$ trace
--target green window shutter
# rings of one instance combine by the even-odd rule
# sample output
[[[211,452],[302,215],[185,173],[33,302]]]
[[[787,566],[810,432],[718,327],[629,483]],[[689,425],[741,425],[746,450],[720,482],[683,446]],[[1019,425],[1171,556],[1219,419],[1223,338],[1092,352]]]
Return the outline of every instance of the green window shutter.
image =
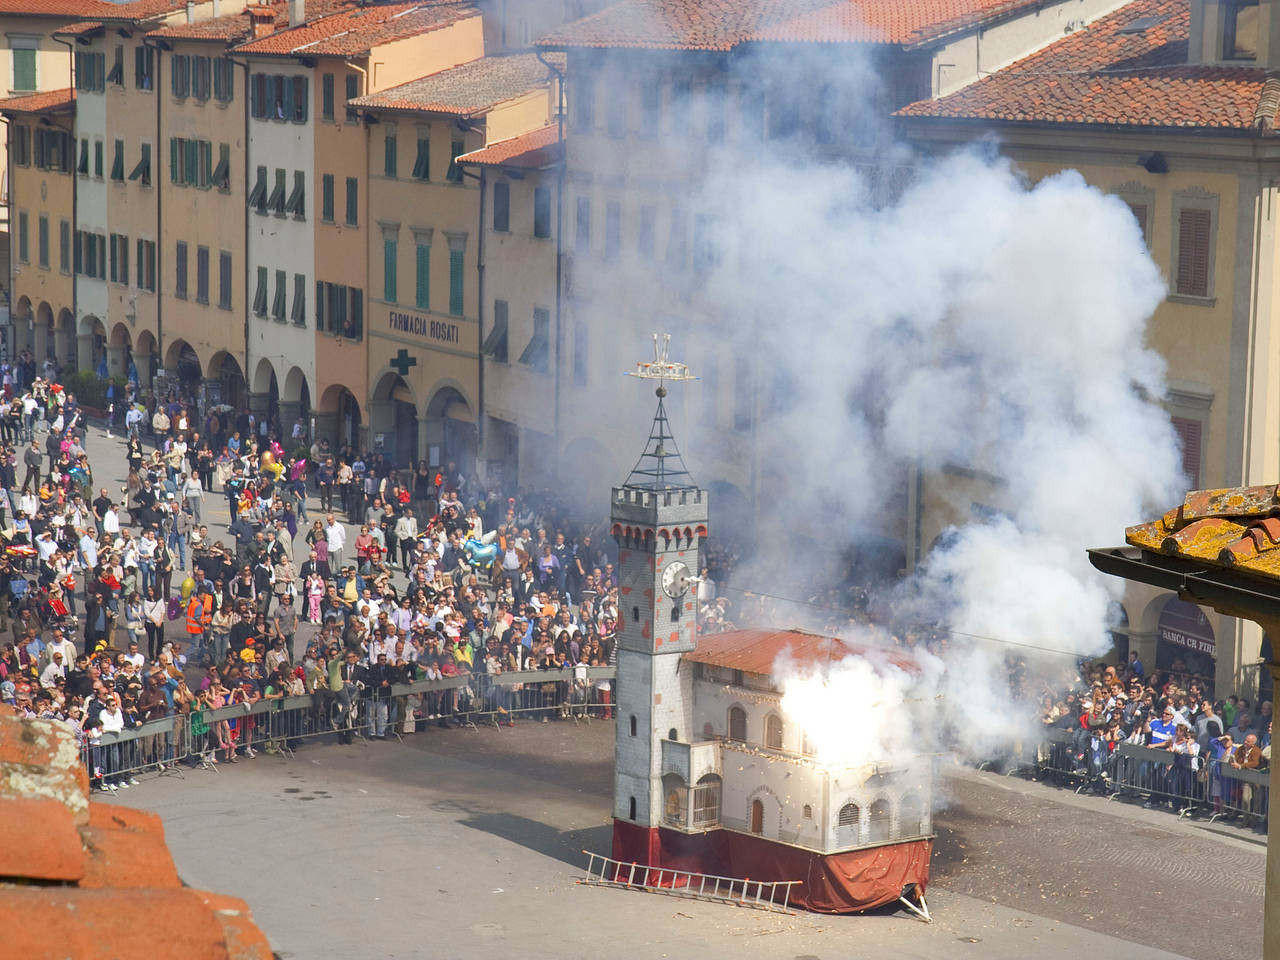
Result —
[[[93,175],[97,178],[102,178],[104,169],[104,145],[102,141],[94,141],[94,168]]]
[[[19,260],[24,263],[29,261],[29,238],[28,234],[29,226],[28,214],[24,211],[20,211],[18,216],[19,252]]]
[[[111,173],[111,179],[117,181],[123,181],[124,177],[124,140],[116,139],[114,143],[113,163]]]
[[[398,244],[396,240],[384,237],[384,300],[391,303],[397,302],[397,280],[396,275]]]
[[[393,135],[387,135],[384,139],[384,175],[389,178],[395,178],[397,175],[397,138]]]
[[[36,49],[12,49],[11,54],[13,65],[13,90],[18,91],[34,91],[36,87]]]
[[[40,267],[48,269],[50,263],[49,256],[49,222],[47,216],[41,215],[38,220],[38,262]]]
[[[179,170],[179,155],[181,151],[181,145],[182,141],[178,138],[171,138],[169,146],[170,158],[170,166],[171,182],[176,184],[181,182]]]
[[[327,120],[334,120],[334,74],[330,73],[325,73],[322,77],[322,119]]]
[[[180,241],[176,243],[175,260],[175,296],[180,299],[187,299],[187,291],[188,249],[186,243]]]
[[[275,294],[273,300],[272,313],[273,319],[284,321],[287,309],[287,273],[283,270],[275,270]]]
[[[356,178],[346,178],[346,224],[354,226],[358,225],[359,220],[358,215],[358,194],[359,180]]]
[[[461,183],[463,178],[461,166],[457,162],[456,158],[465,151],[464,141],[454,140],[451,142],[450,163],[445,178],[451,182]]]
[[[450,286],[449,313],[456,316],[463,316],[464,300],[463,284],[464,280],[464,250],[450,250],[449,258],[450,268]]]
[[[291,318],[294,324],[305,327],[306,315],[306,305],[305,301],[306,285],[306,277],[302,274],[294,274],[294,298],[291,313]]]
[[[416,244],[416,284],[415,303],[417,308],[424,310],[430,309],[430,245]]]
[[[253,304],[253,312],[259,316],[265,316],[267,307],[268,289],[268,269],[260,265],[257,269],[257,280]]]
[[[429,154],[429,138],[423,137],[417,140],[417,152],[412,175],[416,180],[428,180],[430,171]]]
[[[334,219],[334,178],[332,174],[324,174],[322,177],[322,219],[327,222],[332,222]]]

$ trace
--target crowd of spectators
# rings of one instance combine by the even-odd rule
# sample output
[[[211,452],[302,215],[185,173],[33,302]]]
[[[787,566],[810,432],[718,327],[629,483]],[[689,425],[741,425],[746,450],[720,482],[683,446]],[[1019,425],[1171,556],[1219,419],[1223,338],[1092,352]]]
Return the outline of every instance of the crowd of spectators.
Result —
[[[340,737],[352,737],[352,716],[363,711],[367,734],[378,738],[422,728],[424,723],[463,724],[472,712],[489,711],[511,725],[522,711],[546,721],[582,702],[609,716],[610,682],[587,679],[587,667],[613,665],[617,577],[612,556],[596,532],[570,525],[563,510],[547,495],[518,499],[480,488],[453,464],[430,470],[424,462],[404,476],[381,457],[315,443],[306,450],[302,423],[294,425],[286,452],[276,423],[222,407],[199,418],[178,393],[143,408],[134,385],[110,402],[114,426],[122,426],[127,477],[124,487],[94,486],[75,397],[36,371],[26,354],[5,373],[0,425],[9,432],[0,465],[6,556],[0,560],[0,629],[13,631],[0,659],[0,698],[26,714],[58,718],[77,727],[90,751],[94,786],[119,790],[136,776],[113,751],[100,748],[103,733],[137,728],[144,722],[272,697],[311,695],[332,705]],[[550,686],[467,682],[441,695],[390,697],[394,683],[466,675],[493,676],[532,669],[562,670],[565,680]],[[252,721],[198,724],[205,763],[253,756]],[[223,497],[231,520],[224,536],[207,521],[212,498]],[[150,755],[155,768],[171,763],[168,747]],[[25,481],[17,483],[17,462],[26,465]]]

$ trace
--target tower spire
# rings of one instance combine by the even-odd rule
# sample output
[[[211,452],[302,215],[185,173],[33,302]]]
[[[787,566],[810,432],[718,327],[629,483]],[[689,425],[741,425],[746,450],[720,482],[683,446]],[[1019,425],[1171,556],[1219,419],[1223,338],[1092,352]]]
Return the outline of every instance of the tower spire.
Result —
[[[637,362],[636,369],[628,375],[642,379],[659,381],[656,393],[658,402],[646,447],[623,485],[627,488],[654,491],[696,489],[695,484],[684,463],[671,430],[664,402],[667,392],[665,381],[682,382],[696,379],[684,363],[670,361],[668,357],[670,334],[653,334],[654,360]]]

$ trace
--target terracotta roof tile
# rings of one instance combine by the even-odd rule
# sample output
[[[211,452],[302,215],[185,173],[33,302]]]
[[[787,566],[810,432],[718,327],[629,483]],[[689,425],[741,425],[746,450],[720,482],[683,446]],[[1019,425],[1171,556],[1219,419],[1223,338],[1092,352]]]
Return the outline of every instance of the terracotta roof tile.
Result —
[[[22,878],[47,882],[77,882],[85,876],[85,868],[81,837],[71,810],[59,800],[45,796],[25,797],[10,795],[0,795],[0,878]]]
[[[47,112],[60,113],[73,112],[75,107],[75,91],[72,87],[58,90],[41,92],[0,99],[0,113],[22,113],[31,114]]]
[[[1149,551],[1204,562],[1271,577],[1280,577],[1280,487],[1266,486],[1189,491],[1181,505],[1157,520],[1129,527],[1126,531],[1126,542]]]
[[[778,658],[786,654],[793,663],[801,665],[819,665],[829,662],[837,662],[851,655],[862,655],[871,653],[904,669],[918,671],[918,667],[910,658],[895,652],[871,648],[851,641],[821,636],[796,629],[782,631],[763,629],[746,629],[699,636],[696,649],[685,654],[682,659],[760,675],[771,675]]]
[[[77,22],[70,23],[54,31],[54,36],[85,36],[103,29],[105,25],[100,21],[94,20],[84,20]]]
[[[249,38],[251,29],[247,10],[236,14],[201,20],[190,23],[176,23],[151,31],[147,36],[171,39],[220,41],[230,43],[242,43]],[[318,19],[354,6],[355,0],[307,0],[306,9],[309,18]],[[289,28],[288,4],[283,2],[268,4],[275,16],[274,29],[278,31]]]
[[[504,166],[525,169],[544,169],[562,161],[564,154],[563,142],[559,140],[558,126],[553,124],[511,138],[490,144],[479,150],[459,156],[459,162],[485,166]]]
[[[54,721],[21,718],[0,704],[0,925],[3,956],[41,957],[56,948],[57,955],[92,960],[178,956],[188,960],[271,960],[271,949],[242,901],[183,887],[165,842],[161,820],[154,815],[88,800],[89,788],[76,736],[67,725]],[[147,934],[159,917],[163,923],[163,948]]]
[[[113,4],[99,0],[0,0],[0,15],[16,15],[62,17],[72,18],[90,16],[101,16],[113,8]]]
[[[538,45],[556,48],[579,47],[631,47],[697,50],[728,50],[742,44],[755,42],[874,43],[910,46],[928,42],[954,30],[977,24],[1035,5],[1036,0],[625,0],[600,12],[564,26],[538,41]]]
[[[548,84],[549,69],[533,53],[484,57],[353,100],[348,102],[359,107],[421,112],[442,113],[464,116],[480,113],[496,104]]]
[[[1265,71],[1255,67],[1188,64],[1189,0],[1135,0],[1034,54],[947,97],[912,104],[899,111],[899,116],[1025,122],[1249,130],[1274,123],[1275,111],[1259,110],[1267,80]],[[1137,20],[1155,21],[1144,28]],[[1268,90],[1270,101],[1278,91]]]
[[[331,15],[312,20],[297,27],[277,31],[269,36],[243,43],[234,49],[241,55],[273,56],[306,55],[311,56],[357,56],[368,53],[372,47],[445,27],[459,21],[480,15],[476,8],[464,0],[427,0],[427,2],[404,2],[343,9]]]

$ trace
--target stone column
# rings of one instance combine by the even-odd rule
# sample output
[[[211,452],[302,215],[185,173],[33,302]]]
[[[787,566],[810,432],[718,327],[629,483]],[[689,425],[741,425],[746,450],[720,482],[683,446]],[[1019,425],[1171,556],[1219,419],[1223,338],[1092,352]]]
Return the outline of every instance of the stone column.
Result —
[[[114,344],[108,343],[106,349],[108,373],[111,378],[119,377],[124,378],[127,374],[127,347],[123,344]]]
[[[311,415],[314,422],[314,439],[327,438],[331,449],[336,449],[337,441],[338,416],[336,412],[322,412],[316,411]]]
[[[35,323],[32,328],[32,350],[37,363],[37,375],[43,376],[42,366],[48,354],[49,345],[49,329],[47,325],[42,323]]]
[[[291,441],[289,440],[294,423],[301,412],[301,401],[294,401],[286,402],[282,401],[279,406],[278,418],[280,423],[282,438],[282,443],[288,446]]]
[[[96,372],[93,353],[94,335],[91,333],[79,335],[76,339],[77,347],[77,367],[78,371]]]

